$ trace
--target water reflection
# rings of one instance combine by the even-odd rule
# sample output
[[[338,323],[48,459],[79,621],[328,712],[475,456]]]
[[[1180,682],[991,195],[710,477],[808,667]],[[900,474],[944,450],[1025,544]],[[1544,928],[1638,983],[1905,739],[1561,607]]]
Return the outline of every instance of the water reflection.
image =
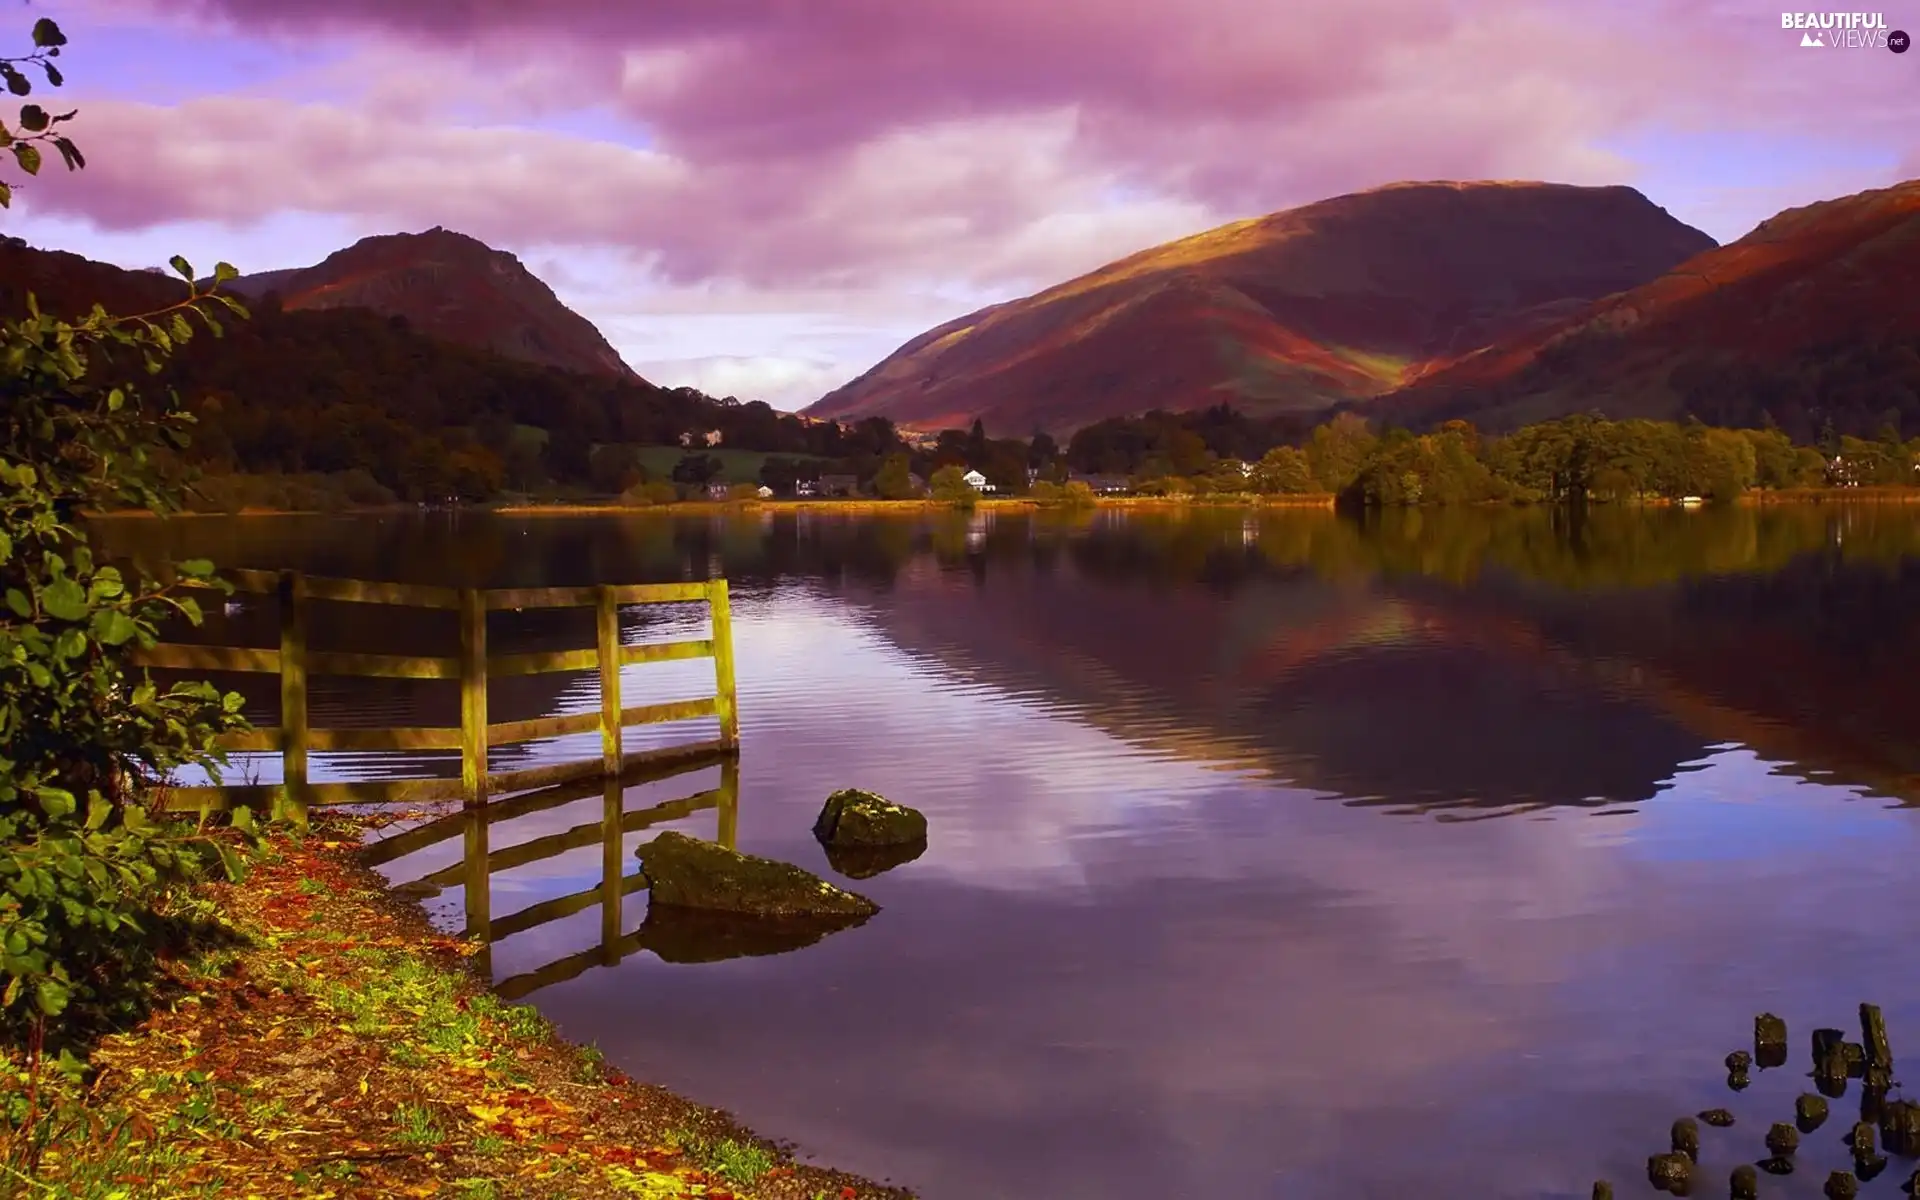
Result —
[[[630,866],[629,835],[654,829],[709,809],[717,811],[714,840],[731,849],[737,842],[739,771],[736,758],[722,754],[630,771],[615,779],[573,783],[496,799],[485,807],[392,826],[369,844],[367,861],[386,870],[403,893],[429,897],[460,887],[463,921],[461,932],[482,942],[480,969],[492,972],[492,945],[597,907],[600,920],[598,945],[499,981],[496,988],[509,999],[519,999],[599,965],[611,966],[638,949],[651,949],[672,961],[714,961],[740,953],[769,953],[775,951],[746,948],[742,933],[717,922],[702,925],[652,913],[637,933],[626,929],[625,898],[644,888],[644,878]],[[551,862],[570,851],[598,846],[601,878],[592,887],[536,901],[500,917],[493,915],[494,875]],[[630,810],[628,793],[717,767],[719,786]],[[563,811],[593,796],[603,801],[600,820],[542,834],[540,816]],[[461,859],[420,876],[411,874],[422,854],[459,838]],[[782,929],[772,940],[791,936]]]
[[[864,520],[823,515],[415,524],[198,523],[144,536],[226,561],[399,579],[458,566],[475,583],[575,584],[728,575],[734,583],[743,730],[734,839],[741,850],[834,872],[809,828],[830,791],[862,786],[921,809],[932,829],[925,854],[861,881],[880,915],[782,954],[727,931],[647,924],[644,894],[623,892],[637,826],[611,845],[602,793],[486,826],[493,975],[630,1073],[689,1092],[828,1159],[911,1184],[928,1198],[1547,1197],[1640,1178],[1676,1115],[1726,1105],[1749,1141],[1810,1085],[1798,1069],[1756,1071],[1748,1091],[1729,1093],[1719,1063],[1767,1009],[1800,1031],[1843,1021],[1861,999],[1880,1000],[1894,1029],[1920,1028],[1920,958],[1899,951],[1919,898],[1920,802],[1920,516],[1891,506],[1570,515],[1523,511],[1408,514],[1363,524],[1320,513],[1054,514]],[[431,904],[449,928],[467,921],[464,827],[384,868],[455,889]],[[1767,1186],[1808,1198],[1847,1155],[1837,1136],[1804,1145],[1797,1175]],[[710,768],[626,789],[619,818],[724,781]],[[712,837],[714,816],[691,808],[666,821]],[[573,847],[508,866],[514,844]]]

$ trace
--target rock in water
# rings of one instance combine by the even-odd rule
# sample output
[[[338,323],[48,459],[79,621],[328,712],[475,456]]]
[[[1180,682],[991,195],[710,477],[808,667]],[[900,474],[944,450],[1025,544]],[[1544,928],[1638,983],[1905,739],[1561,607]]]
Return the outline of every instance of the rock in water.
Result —
[[[1673,1123],[1670,1135],[1670,1144],[1674,1152],[1684,1154],[1692,1161],[1697,1162],[1699,1157],[1699,1129],[1695,1119],[1682,1117]]]
[[[1920,1152],[1920,1103],[1910,1100],[1900,1100],[1884,1107],[1881,1113],[1881,1126],[1887,1150],[1904,1156],[1911,1156]]]
[[[1788,1029],[1783,1018],[1771,1013],[1762,1013],[1755,1017],[1755,1058],[1762,1069],[1783,1066],[1787,1060]]]
[[[1742,1050],[1736,1050],[1728,1055],[1725,1060],[1725,1065],[1730,1073],[1744,1073],[1752,1066],[1752,1056],[1749,1052]]]
[[[1730,1181],[1730,1195],[1733,1200],[1757,1200],[1758,1194],[1757,1171],[1752,1165],[1742,1164],[1733,1170]]]
[[[1863,1121],[1854,1125],[1846,1140],[1856,1157],[1868,1157],[1875,1153],[1875,1130],[1873,1125]]]
[[[1829,1108],[1826,1099],[1818,1095],[1801,1094],[1795,1102],[1796,1119],[1801,1133],[1813,1133],[1827,1119]]]
[[[1716,1108],[1702,1111],[1697,1115],[1699,1120],[1710,1126],[1717,1128],[1727,1128],[1735,1124],[1734,1114],[1723,1108]]]
[[[1859,1007],[1867,1065],[1891,1068],[1892,1058],[1883,1015],[1878,1006],[1863,1002]]]
[[[1799,1142],[1799,1133],[1793,1126],[1780,1121],[1772,1124],[1765,1138],[1765,1144],[1768,1150],[1778,1157],[1789,1157],[1797,1150]]]
[[[824,845],[846,847],[900,846],[926,842],[929,834],[925,816],[914,809],[892,803],[873,793],[858,789],[843,789],[830,794],[813,828],[816,839]]]
[[[837,888],[805,870],[788,863],[738,853],[725,847],[669,830],[642,844],[636,852],[650,895],[650,904],[771,917],[840,915],[869,916],[879,911],[879,906],[867,898]]]
[[[1859,1186],[1858,1181],[1852,1173],[1843,1171],[1832,1171],[1829,1176],[1824,1188],[1824,1195],[1830,1200],[1853,1200],[1858,1194]]]
[[[1693,1162],[1685,1155],[1677,1152],[1650,1156],[1648,1164],[1648,1178],[1654,1188],[1675,1194],[1684,1194],[1691,1189]]]

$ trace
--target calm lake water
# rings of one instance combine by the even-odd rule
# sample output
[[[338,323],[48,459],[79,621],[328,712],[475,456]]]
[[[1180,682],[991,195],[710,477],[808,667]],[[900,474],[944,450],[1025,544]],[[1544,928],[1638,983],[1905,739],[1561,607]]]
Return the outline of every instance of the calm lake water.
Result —
[[[495,979],[630,1073],[715,1105],[829,1163],[914,1186],[927,1200],[1581,1196],[1602,1176],[1634,1195],[1675,1117],[1724,1104],[1741,1123],[1703,1132],[1708,1196],[1806,1089],[1807,1036],[1817,1024],[1856,1030],[1861,999],[1885,1005],[1897,1057],[1920,1055],[1920,513],[1865,507],[1556,516],[1540,512],[1423,514],[1366,525],[1324,513],[838,518],[820,514],[710,518],[274,518],[104,525],[110,546],[363,578],[511,586],[730,577],[734,594],[743,746],[736,781],[711,766],[630,789],[627,810],[719,787],[737,790],[737,845],[836,878],[808,829],[830,790],[861,785],[926,811],[933,835],[924,857],[851,886],[884,906],[872,921],[791,953],[684,963],[632,945],[646,893],[626,895],[612,930],[598,904],[508,935],[490,948]],[[318,682],[316,719],[355,724],[457,722],[451,686]],[[569,849],[493,876],[493,917],[603,886],[603,846],[591,829]],[[427,650],[450,630],[376,609],[314,618],[340,648]],[[1734,1094],[1720,1064],[1765,1009],[1787,1017],[1794,1058]],[[1828,1168],[1843,1168],[1856,1088],[1767,1195],[1817,1197]],[[593,708],[592,677],[560,676],[495,688],[494,720]],[[602,821],[600,793],[492,826],[493,852]],[[711,694],[709,664],[629,667],[627,703]],[[591,644],[587,624],[529,614],[501,617],[495,646]],[[397,762],[330,754],[317,778],[449,771],[444,755]],[[457,836],[382,867],[397,883],[460,867]],[[629,615],[628,639],[699,635],[699,608]],[[500,765],[595,752],[591,737],[530,748]],[[463,923],[458,883],[428,906],[450,930]],[[663,825],[712,838],[719,815],[705,808]],[[1914,1166],[1898,1161],[1864,1193],[1893,1192]],[[634,830],[618,848],[621,871],[652,829]]]

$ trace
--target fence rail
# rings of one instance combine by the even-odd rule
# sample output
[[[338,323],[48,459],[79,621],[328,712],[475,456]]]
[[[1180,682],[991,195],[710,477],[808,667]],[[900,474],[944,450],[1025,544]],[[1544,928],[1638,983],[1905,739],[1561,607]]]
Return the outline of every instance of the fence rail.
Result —
[[[238,591],[278,596],[281,643],[276,650],[165,642],[138,652],[136,662],[150,668],[276,674],[280,683],[280,725],[222,736],[222,749],[281,753],[284,784],[173,787],[167,792],[169,809],[204,810],[264,802],[283,790],[289,803],[302,810],[316,804],[395,804],[460,799],[470,808],[486,806],[492,793],[548,787],[583,779],[618,777],[629,767],[738,750],[738,725],[728,581],[531,589],[461,589],[308,576],[300,573],[238,570],[225,573]],[[314,675],[460,681],[463,717],[457,727],[313,728],[308,713],[308,679]],[[308,605],[314,600],[456,611],[461,622],[458,655],[414,656],[313,650],[308,646]],[[601,703],[598,711],[506,722],[488,721],[488,679],[588,670],[599,672]],[[594,608],[597,642],[592,648],[488,656],[487,614],[527,609]],[[311,751],[371,751],[459,750],[461,777],[313,784],[307,774]],[[712,697],[624,706],[619,671],[625,665],[711,657],[716,672]],[[619,609],[625,605],[706,602],[712,622],[709,638],[623,646],[619,636]],[[490,748],[596,730],[601,733],[601,754],[591,758],[506,771],[488,770]],[[631,726],[705,718],[719,718],[720,738],[630,754],[623,751],[621,731]]]

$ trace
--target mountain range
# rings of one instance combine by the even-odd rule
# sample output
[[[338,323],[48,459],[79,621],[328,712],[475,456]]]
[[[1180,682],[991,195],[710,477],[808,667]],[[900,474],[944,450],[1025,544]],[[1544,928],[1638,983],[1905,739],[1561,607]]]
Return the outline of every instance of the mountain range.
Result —
[[[1830,427],[1869,436],[1888,423],[1920,422],[1920,295],[1903,282],[1920,277],[1920,180],[1785,211],[1723,247],[1630,188],[1519,182],[1400,183],[1246,220],[1139,252],[1028,297],[991,306],[928,331],[804,411],[807,420],[884,418],[908,429],[962,428],[979,419],[995,436],[1067,433],[1106,418],[1227,406],[1248,414],[1314,420],[1344,411],[1417,428],[1460,417],[1492,431],[1581,411],[1750,425],[1772,420],[1804,441]],[[299,319],[258,328],[246,370],[215,359],[243,351],[195,346],[189,378],[234,394],[270,425],[282,396],[374,395],[389,418],[427,435],[482,408],[561,436],[572,459],[605,438],[678,440],[688,424],[765,426],[775,413],[653,387],[632,372],[603,336],[512,255],[441,228],[366,238],[312,266],[244,276],[228,285],[264,311]],[[180,282],[0,239],[0,311],[19,312],[30,290],[52,311],[140,311],[176,300]],[[467,399],[492,372],[501,395],[477,404]],[[814,438],[793,418],[777,449]],[[437,398],[415,414],[421,378],[434,378]],[[645,418],[606,388],[638,390]],[[531,385],[518,373],[529,367],[559,373]],[[263,360],[282,378],[261,382]]]
[[[805,411],[819,417],[886,416],[913,428],[964,426],[976,417],[1002,436],[1066,432],[1105,417],[1226,405],[1257,415],[1316,410],[1384,395],[1446,362],[1507,338],[1550,326],[1601,297],[1646,283],[1716,243],[1629,188],[1513,182],[1395,184],[1239,222],[1143,251],[1028,297],[988,307],[931,330]]]

